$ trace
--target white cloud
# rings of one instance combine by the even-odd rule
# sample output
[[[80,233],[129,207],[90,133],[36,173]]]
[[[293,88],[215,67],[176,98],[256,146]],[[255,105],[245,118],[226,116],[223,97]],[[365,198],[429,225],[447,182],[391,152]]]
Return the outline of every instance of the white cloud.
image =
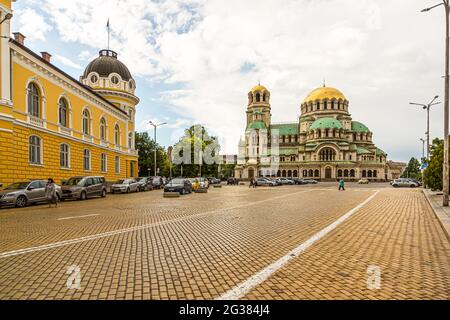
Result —
[[[271,90],[273,121],[295,121],[299,113],[299,104],[310,91],[321,84],[325,76],[328,85],[340,88],[350,100],[350,111],[355,119],[366,123],[374,132],[375,141],[391,155],[405,159],[408,155],[421,150],[418,140],[425,131],[423,114],[410,109],[408,103],[411,99],[425,101],[436,94],[442,94],[443,46],[443,23],[442,12],[419,13],[421,9],[433,1],[413,0],[383,1],[375,2],[368,0],[330,0],[326,1],[294,0],[230,0],[225,3],[220,0],[172,0],[153,2],[145,0],[111,1],[106,7],[102,1],[66,0],[43,0],[40,5],[51,17],[52,23],[64,41],[73,41],[97,50],[107,44],[106,21],[110,18],[112,30],[111,46],[134,74],[148,80],[137,83],[144,86],[149,83],[176,84],[177,89],[173,92],[163,91],[158,99],[163,99],[182,118],[205,124],[216,134],[227,137],[225,152],[236,152],[237,142],[244,129],[247,92],[259,80]],[[439,135],[442,128],[437,109],[432,119],[432,135]],[[409,126],[398,129],[402,122],[407,120]],[[243,66],[252,66],[250,71],[242,72]]]
[[[65,66],[76,69],[82,70],[84,69],[81,65],[77,64],[68,58],[60,55],[56,55],[52,57],[57,61],[59,62]]]
[[[46,33],[52,30],[52,28],[45,20],[43,16],[39,14],[34,10],[30,8],[25,8],[27,9],[17,11],[17,15],[19,20],[20,30],[27,38],[27,40],[33,41],[34,40],[40,40],[45,41],[46,37]]]

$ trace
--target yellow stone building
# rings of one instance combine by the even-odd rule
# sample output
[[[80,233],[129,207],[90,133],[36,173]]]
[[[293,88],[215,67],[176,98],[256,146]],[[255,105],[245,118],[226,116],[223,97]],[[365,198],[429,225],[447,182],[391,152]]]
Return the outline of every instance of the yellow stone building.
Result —
[[[52,64],[50,53],[44,52],[39,55],[33,52],[25,46],[25,36],[14,32],[14,39],[10,39],[10,23],[12,16],[12,0],[0,0],[0,32],[1,36],[0,45],[0,183],[6,184],[16,181],[28,179],[53,177],[57,182],[78,175],[103,175],[109,181],[138,175],[138,156],[134,146],[135,110],[139,100],[135,95],[135,82],[126,66],[118,60],[116,52],[109,50],[102,50],[97,58],[88,65],[80,80],[76,80]]]

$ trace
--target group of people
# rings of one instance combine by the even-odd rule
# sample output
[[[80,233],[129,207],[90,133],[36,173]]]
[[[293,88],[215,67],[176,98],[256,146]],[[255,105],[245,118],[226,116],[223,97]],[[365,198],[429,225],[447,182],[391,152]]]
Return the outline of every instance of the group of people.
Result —
[[[257,186],[256,180],[255,178],[251,178],[249,186],[249,188],[256,188]]]
[[[340,179],[342,180],[339,180],[339,191],[345,191],[345,183],[344,179]],[[249,188],[255,188],[257,187],[257,183],[255,178],[252,178],[250,179]]]

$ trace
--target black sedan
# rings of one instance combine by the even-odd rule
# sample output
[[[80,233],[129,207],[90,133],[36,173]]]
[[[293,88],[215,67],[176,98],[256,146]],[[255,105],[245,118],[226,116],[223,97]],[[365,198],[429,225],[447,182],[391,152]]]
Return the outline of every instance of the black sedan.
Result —
[[[192,193],[192,186],[191,182],[187,179],[181,178],[175,178],[168,182],[164,187],[164,192],[176,192],[182,195],[189,193]]]

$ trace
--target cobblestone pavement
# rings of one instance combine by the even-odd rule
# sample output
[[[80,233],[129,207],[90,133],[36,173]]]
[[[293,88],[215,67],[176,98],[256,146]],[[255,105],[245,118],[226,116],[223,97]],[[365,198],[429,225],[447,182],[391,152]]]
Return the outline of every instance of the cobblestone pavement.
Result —
[[[317,186],[297,186],[250,189],[244,186],[211,189],[207,194],[196,194],[175,198],[163,198],[161,191],[109,196],[105,199],[63,202],[58,209],[49,209],[45,206],[0,210],[0,299],[215,299],[280,258],[380,190],[374,198],[346,221],[272,275],[269,279],[251,290],[245,298],[256,299],[348,299],[418,298],[450,299],[450,246],[420,190],[394,190],[381,185],[362,186],[350,185],[347,192],[338,192],[334,185],[321,184]],[[381,290],[367,290],[367,267],[371,265],[379,266],[381,271]],[[77,283],[68,271],[69,266],[80,268],[80,289],[69,289],[67,285]]]

